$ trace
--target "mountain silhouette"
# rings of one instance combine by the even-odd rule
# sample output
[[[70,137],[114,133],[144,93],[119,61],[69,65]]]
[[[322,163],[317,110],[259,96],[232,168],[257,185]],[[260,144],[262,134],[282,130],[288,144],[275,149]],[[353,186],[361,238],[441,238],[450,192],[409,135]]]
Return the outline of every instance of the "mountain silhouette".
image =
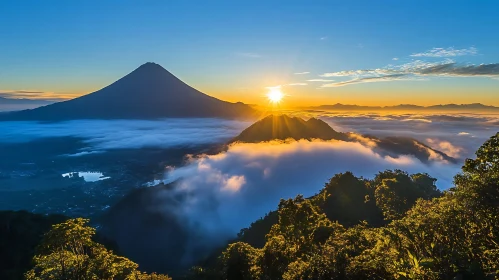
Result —
[[[269,115],[253,124],[244,130],[236,137],[232,139],[229,143],[239,142],[246,143],[256,143],[274,140],[281,140],[292,139],[297,140],[304,139],[337,140],[349,142],[357,142],[365,144],[370,141],[368,146],[376,152],[384,156],[397,157],[401,155],[410,155],[415,157],[425,163],[431,160],[445,160],[451,162],[456,162],[455,158],[449,156],[443,152],[436,150],[417,140],[409,137],[393,136],[383,138],[379,138],[371,135],[361,135],[354,133],[350,133],[337,132],[325,122],[316,118],[311,118],[306,121],[298,117],[292,117],[285,115]]]
[[[26,99],[24,98],[19,99],[9,98],[0,97],[0,112],[14,111],[27,109],[31,109],[50,104],[54,103],[53,101],[45,100]]]
[[[183,82],[158,64],[149,62],[144,64],[129,74],[110,85],[100,90],[74,99],[34,109],[9,113],[4,115],[1,119],[16,120],[58,120],[81,119],[145,119],[175,117],[209,117],[232,118],[242,118],[254,116],[255,112],[251,107],[242,103],[232,103],[220,100],[202,93]]]
[[[402,104],[391,106],[371,106],[353,105],[337,103],[332,105],[323,105],[310,107],[310,109],[319,110],[351,111],[417,111],[495,111],[499,110],[499,107],[492,106],[486,105],[480,103],[462,104],[442,104],[438,105],[424,106],[409,104]]]
[[[286,115],[270,115],[256,122],[247,128],[230,142],[242,142],[253,143],[274,140],[285,140],[290,138],[295,140],[306,139],[316,139],[329,140],[333,139],[340,140],[344,140],[348,139],[348,135],[336,131],[323,121],[315,118],[311,118],[306,121],[297,117],[290,117]]]

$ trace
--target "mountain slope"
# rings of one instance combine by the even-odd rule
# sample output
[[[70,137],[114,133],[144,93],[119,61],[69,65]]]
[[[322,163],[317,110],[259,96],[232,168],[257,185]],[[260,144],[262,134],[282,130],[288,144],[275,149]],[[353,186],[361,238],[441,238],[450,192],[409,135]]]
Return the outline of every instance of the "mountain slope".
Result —
[[[312,118],[307,121],[297,117],[290,117],[286,115],[270,115],[258,121],[243,131],[230,142],[241,142],[254,143],[263,141],[278,140],[284,140],[291,138],[296,140],[303,139],[316,139],[329,140],[333,139],[340,140],[345,140],[349,137],[347,135],[336,131],[323,121],[318,119]]]
[[[1,119],[20,120],[57,120],[80,119],[143,119],[173,117],[216,117],[227,118],[250,117],[254,115],[254,110],[247,105],[240,103],[232,103],[223,101],[207,95],[193,88],[186,84],[159,65],[154,63],[146,63],[124,77],[110,85],[100,90],[78,98],[30,110],[15,112],[4,115]]]
[[[23,99],[17,99],[0,97],[0,112],[14,111],[19,110],[31,109],[42,106],[54,103],[54,102],[46,100],[41,100],[27,99],[21,98]]]

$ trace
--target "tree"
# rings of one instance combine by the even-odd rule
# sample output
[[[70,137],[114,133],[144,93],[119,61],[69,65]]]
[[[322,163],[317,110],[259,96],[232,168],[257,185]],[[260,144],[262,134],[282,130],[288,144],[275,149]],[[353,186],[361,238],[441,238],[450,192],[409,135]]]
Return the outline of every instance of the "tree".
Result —
[[[243,242],[238,242],[229,245],[227,249],[223,253],[221,258],[223,279],[230,280],[254,280],[259,279],[261,272],[260,268],[257,263],[260,257],[260,251]]]
[[[27,272],[25,276],[27,280],[56,279],[76,279],[80,280],[93,279],[165,279],[163,280],[172,279],[167,276],[154,274],[148,275],[137,270],[138,265],[124,257],[117,256],[100,244],[92,240],[95,233],[95,229],[91,227],[87,226],[88,219],[76,218],[53,226],[51,230],[45,235],[39,247],[39,253],[32,259],[35,264],[34,268]]]
[[[374,199],[374,192],[369,186],[369,181],[362,178],[357,178],[350,172],[337,174],[332,177],[321,192],[313,200],[321,209],[331,221],[337,221],[345,226],[353,226],[364,220],[373,225],[381,225],[383,222],[383,217],[381,212],[376,206]]]
[[[41,241],[44,234],[48,232],[53,224],[60,223],[69,218],[61,215],[44,215],[36,214],[25,211],[0,211],[0,279],[7,280],[22,279],[25,272],[32,267],[31,261],[35,253],[35,249]]]
[[[476,152],[476,159],[467,159],[462,169],[462,173],[455,176],[455,181],[456,187],[451,190],[469,203],[470,207],[483,211],[496,210],[494,214],[499,214],[499,132],[482,145]]]
[[[384,218],[389,221],[400,218],[412,207],[419,198],[428,199],[441,196],[441,192],[435,186],[436,179],[435,179],[424,173],[419,173],[411,175],[400,170],[387,170],[378,174],[373,181],[376,205],[383,213]]]

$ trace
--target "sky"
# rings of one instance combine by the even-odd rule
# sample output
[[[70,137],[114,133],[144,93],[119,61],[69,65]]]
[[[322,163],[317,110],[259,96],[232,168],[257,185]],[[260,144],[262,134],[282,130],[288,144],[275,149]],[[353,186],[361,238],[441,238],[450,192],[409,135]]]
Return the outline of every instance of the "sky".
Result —
[[[227,101],[240,101],[252,104],[266,104],[268,87],[279,87],[285,95],[282,106],[296,106],[330,104],[393,105],[404,103],[427,105],[450,103],[480,103],[499,106],[499,21],[499,2],[495,1],[328,1],[195,1],[183,0],[155,1],[61,1],[0,1],[0,97],[62,100],[90,93],[108,85],[146,62],[156,62],[190,85],[205,93]]]

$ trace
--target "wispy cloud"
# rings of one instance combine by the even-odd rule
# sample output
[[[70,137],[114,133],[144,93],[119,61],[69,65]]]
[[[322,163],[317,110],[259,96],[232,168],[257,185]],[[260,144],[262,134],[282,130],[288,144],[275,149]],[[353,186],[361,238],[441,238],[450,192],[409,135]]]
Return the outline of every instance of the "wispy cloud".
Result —
[[[330,79],[311,79],[306,81],[311,82],[331,82],[335,80]]]
[[[309,84],[306,83],[292,83],[288,84],[288,86],[305,86]]]
[[[476,55],[479,51],[474,47],[467,48],[463,49],[456,49],[452,47],[448,47],[450,48],[434,48],[425,52],[412,54],[409,56],[416,57],[452,57],[470,55]]]
[[[397,61],[400,59],[396,57],[395,57],[393,58],[392,59],[392,60]]]
[[[376,77],[371,77],[357,78],[345,81],[335,83],[325,84],[321,86],[323,87],[336,87],[345,86],[353,84],[365,83],[372,82],[384,82],[398,80],[405,80],[409,79],[406,74],[391,74],[393,75],[388,75]]]
[[[320,37],[320,40],[325,40],[329,37],[326,36],[322,36],[324,37]]]
[[[341,77],[354,76],[370,74],[376,74],[380,71],[382,71],[382,69],[376,69],[372,70],[351,70],[325,73],[319,76],[324,77]]]
[[[4,90],[0,89],[0,97],[12,99],[27,99],[47,101],[61,101],[70,99],[76,97],[72,95],[62,94],[51,92],[44,91],[26,90]]]
[[[418,74],[423,75],[430,75],[453,76],[461,76],[466,77],[477,76],[481,76],[490,77],[499,75],[499,63],[486,64],[474,65],[458,65],[455,63],[448,63],[446,64],[438,65],[422,69],[419,70]]]
[[[499,63],[483,64],[478,65],[470,64],[459,64],[449,59],[439,62],[427,62],[419,60],[404,64],[395,66],[391,65],[384,68],[355,70],[341,71],[321,74],[320,77],[350,77],[350,80],[333,83],[325,84],[321,87],[334,87],[343,86],[361,83],[376,82],[382,82],[406,80],[420,80],[424,77],[429,77],[433,76],[438,77],[478,77],[499,78]]]
[[[239,52],[235,53],[237,56],[249,58],[260,58],[261,56],[260,54],[249,52]]]
[[[300,72],[296,73],[293,74],[297,75],[303,75],[311,73],[309,72]]]

